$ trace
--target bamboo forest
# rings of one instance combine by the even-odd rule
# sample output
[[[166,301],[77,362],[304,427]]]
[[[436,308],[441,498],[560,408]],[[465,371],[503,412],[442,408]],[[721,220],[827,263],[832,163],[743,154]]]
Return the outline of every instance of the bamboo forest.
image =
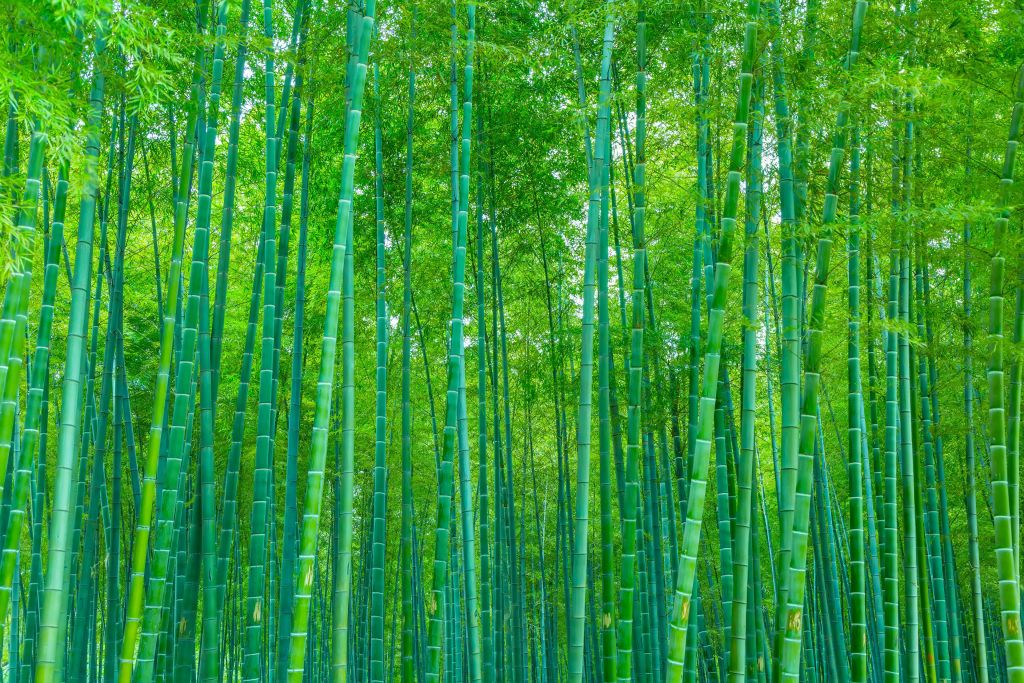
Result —
[[[0,81],[4,110],[0,218],[0,683],[1024,683],[1021,475],[1024,378],[1024,180],[1015,172],[1024,121],[1024,4],[1009,0],[3,0]]]

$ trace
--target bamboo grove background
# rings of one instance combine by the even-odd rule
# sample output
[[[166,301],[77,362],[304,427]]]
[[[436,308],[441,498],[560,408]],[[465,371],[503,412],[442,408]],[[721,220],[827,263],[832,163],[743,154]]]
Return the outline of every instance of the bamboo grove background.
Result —
[[[1024,281],[1016,155],[1024,112],[1024,14],[1016,3],[982,0],[570,0],[448,3],[405,0],[9,1],[0,10],[5,30],[0,79],[7,97],[0,207],[4,291],[0,325],[0,676],[9,681],[277,681],[582,683],[648,681],[1024,682],[1021,606],[1020,452]]]

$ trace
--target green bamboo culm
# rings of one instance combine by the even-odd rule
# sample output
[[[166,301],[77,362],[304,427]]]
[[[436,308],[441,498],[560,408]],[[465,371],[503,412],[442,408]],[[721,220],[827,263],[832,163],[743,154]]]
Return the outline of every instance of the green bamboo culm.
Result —
[[[849,490],[849,516],[848,529],[850,553],[849,575],[850,591],[850,670],[852,683],[866,683],[868,679],[867,597],[866,592],[864,514],[862,440],[860,418],[863,414],[863,398],[860,362],[860,246],[861,228],[859,220],[860,145],[858,129],[854,127],[850,143],[851,153],[849,191],[850,195],[849,232],[847,239],[848,271],[848,391],[847,470]]]
[[[580,390],[577,425],[577,479],[571,585],[568,622],[568,657],[567,666],[570,683],[581,683],[583,674],[586,598],[588,583],[588,556],[589,494],[593,371],[594,321],[598,249],[598,235],[601,218],[601,176],[607,151],[610,126],[610,99],[611,93],[610,72],[614,25],[610,13],[606,20],[602,53],[596,148],[589,171],[589,198],[588,202],[582,321],[582,355],[580,367]]]
[[[741,178],[743,174],[760,10],[760,0],[749,0],[746,9],[746,18],[736,111],[734,119],[728,175],[716,264],[715,264],[705,350],[704,374],[698,410],[696,440],[687,499],[686,517],[680,547],[679,569],[676,580],[675,595],[670,613],[666,676],[667,683],[680,683],[683,677],[687,635],[695,587],[697,561],[703,518],[715,410],[718,397],[719,371],[726,301],[730,277],[732,248],[738,211]],[[715,457],[725,458],[724,451]]]
[[[231,438],[224,478],[220,519],[218,525],[217,556],[217,611],[224,611],[227,588],[229,557],[235,544],[235,527],[237,523],[237,495],[243,436],[260,299],[263,262],[263,242],[261,237],[259,241],[238,385],[231,428]],[[238,146],[251,0],[243,0],[240,19],[242,39],[237,49],[234,75],[222,214],[220,228],[220,246],[218,258],[218,273],[215,289],[211,338],[211,351],[213,358],[213,402],[216,407],[219,385],[224,311],[226,304],[227,274],[233,224],[238,156]]]
[[[305,282],[308,242],[308,187],[304,181],[300,202],[305,201],[305,206],[300,206],[299,246],[296,261],[296,274],[289,403],[287,413],[287,428],[285,489],[279,594],[280,614],[277,624],[275,662],[275,680],[282,681],[287,678],[287,665],[289,657],[297,545],[297,515],[298,457],[302,408],[303,354],[297,351],[303,348],[305,309]],[[298,67],[296,71],[289,123],[281,228],[282,238],[282,258],[288,258],[284,237],[290,232],[293,209],[300,123],[306,65],[306,42],[309,12],[304,12],[300,19],[301,25],[298,46]],[[281,313],[278,317],[278,347],[281,343],[284,302],[284,283],[280,280],[277,284],[278,297],[276,305]],[[303,154],[303,173],[308,181],[308,156]],[[307,115],[311,108],[307,101]]]
[[[18,597],[14,583],[18,568],[21,535],[27,510],[33,469],[35,465],[43,400],[43,385],[48,383],[49,352],[55,299],[57,266],[59,262],[67,191],[66,166],[61,163],[56,199],[54,229],[61,234],[56,243],[51,236],[46,244],[44,282],[36,344],[28,377],[29,394],[17,458],[13,466],[13,491],[7,488],[5,500],[11,500],[0,568],[0,620],[5,623],[13,601],[14,612],[11,624],[11,670],[16,671],[17,644]],[[42,122],[37,120],[32,125],[25,185],[16,225],[19,243],[7,295],[18,300],[13,329],[5,322],[5,329],[13,334],[8,351],[0,432],[0,444],[5,462],[15,442],[15,426],[21,368],[29,362],[24,349],[27,337],[28,300],[31,289],[32,260],[39,210],[42,202],[44,226],[47,220],[46,204],[41,201],[45,192],[44,159],[47,136]],[[27,666],[33,665],[34,651],[26,646]]]
[[[920,530],[918,476],[919,463],[915,452],[918,442],[913,428],[915,415],[911,377],[912,364],[909,334],[903,330],[910,330],[911,226],[906,222],[894,230],[893,243],[899,246],[894,252],[898,274],[898,319],[901,329],[898,333],[898,381],[900,420],[900,457],[903,528],[902,539],[907,549],[903,556],[903,582],[904,612],[901,623],[901,632],[905,645],[903,676],[911,683],[920,680],[922,667],[928,680],[934,678],[934,656],[930,627],[930,612],[921,609],[921,597],[928,595],[928,585],[920,579],[919,568],[923,566],[923,545],[917,540],[924,536]],[[915,144],[913,95],[906,93],[904,108],[906,119],[902,141],[902,208],[905,216],[912,207],[912,191]],[[912,0],[909,11],[916,12],[916,3]]]
[[[363,14],[357,20],[358,42],[350,89],[350,105],[347,112],[344,137],[344,156],[341,174],[341,187],[334,233],[326,306],[324,331],[321,343],[321,357],[315,399],[314,419],[297,558],[295,600],[288,668],[288,683],[302,683],[305,671],[307,650],[306,645],[314,584],[314,569],[321,514],[335,370],[338,325],[341,317],[342,292],[346,258],[351,258],[351,229],[353,209],[354,177],[370,41],[373,31],[376,5],[375,0],[367,0]],[[339,650],[347,655],[347,643],[335,640],[331,681],[343,683],[348,679],[347,657],[339,657]],[[340,627],[347,634],[348,605],[341,601],[334,606],[334,632],[337,639]],[[348,580],[345,567],[335,566],[337,584]],[[346,357],[346,376],[351,377],[352,369]],[[342,485],[351,487],[351,477],[347,482],[343,472]],[[349,516],[351,512],[351,488],[347,500]],[[343,536],[336,541],[339,546],[347,542]],[[338,624],[340,614],[347,622]],[[347,599],[351,593],[345,591],[341,594]],[[339,547],[338,553],[344,553],[346,549]],[[342,499],[343,513],[346,500]],[[349,535],[349,556],[351,540]]]
[[[26,361],[24,357],[29,300],[31,291],[32,265],[36,234],[36,224],[42,189],[43,156],[47,138],[43,121],[34,119],[30,136],[28,163],[24,190],[16,215],[16,241],[13,245],[11,271],[6,287],[2,316],[0,320],[0,387],[2,391],[0,398],[0,471],[6,472],[12,446],[21,374]],[[5,143],[5,177],[13,171],[10,153],[17,153],[12,148],[17,142],[17,129],[12,108]],[[0,484],[0,491],[6,486],[6,481]]]
[[[887,331],[886,337],[885,428],[884,443],[883,546],[884,550],[883,567],[884,670],[885,682],[896,683],[900,675],[899,646],[899,615],[897,513],[897,463],[899,431],[898,378],[898,341],[895,331]],[[894,268],[889,277],[887,310],[890,321],[898,317],[898,276]]]
[[[0,471],[7,472],[11,450],[14,444],[14,434],[22,370],[26,363],[25,351],[29,302],[32,278],[32,260],[36,238],[36,225],[42,187],[42,170],[46,136],[42,122],[37,121],[33,126],[30,140],[28,164],[22,201],[18,211],[16,230],[18,242],[7,294],[13,303],[14,313],[13,325],[5,319],[2,330],[12,335],[9,345],[6,339],[0,340],[5,354],[6,371],[2,378],[2,399],[0,403]],[[3,587],[10,585],[4,581],[0,586],[0,613],[6,618],[9,594]],[[13,493],[9,490],[3,491],[5,485],[0,485],[0,489],[8,501]]]
[[[198,210],[194,243],[205,242],[203,258],[193,258],[191,278],[201,278],[199,307],[200,411],[200,485],[203,605],[200,668],[200,680],[204,683],[214,683],[219,676],[220,642],[217,571],[216,492],[214,450],[214,383],[208,296],[202,289],[208,287],[208,253],[212,203],[214,154],[218,132],[220,96],[225,52],[225,37],[228,9],[227,0],[221,0],[217,6],[217,17],[211,81],[199,176]]]
[[[158,521],[170,518],[176,503],[177,477],[172,480],[165,470],[165,480],[170,481],[170,487],[162,487],[158,512],[153,509],[157,499],[157,478],[161,459],[164,455],[164,435],[172,364],[175,356],[179,301],[170,294],[180,289],[188,208],[186,198],[194,159],[201,85],[200,61],[197,55],[192,81],[182,167],[177,178],[174,207],[174,232],[161,320],[160,355],[153,400],[152,417],[143,472],[141,499],[133,537],[124,624],[120,649],[118,679],[131,680],[136,663],[137,647],[143,626],[144,608],[147,602],[146,576],[158,575],[166,580],[166,564],[169,560],[170,538],[163,539],[161,552],[153,554],[153,562],[148,575],[149,541],[154,524],[154,512]],[[150,633],[160,608],[153,599],[150,611]],[[166,523],[164,531],[171,531]]]
[[[937,432],[938,423],[937,414],[932,413],[931,391],[929,373],[929,361],[925,353],[917,353],[919,397],[919,413],[921,417],[924,455],[924,482],[919,484],[921,513],[924,523],[924,546],[926,557],[921,570],[930,572],[932,578],[934,641],[937,663],[937,677],[943,680],[951,680],[952,674],[950,631],[942,547],[940,539],[939,498],[937,491],[937,456],[941,455],[941,441]],[[922,240],[916,239],[917,258],[914,265],[915,304],[914,308],[918,337],[925,340],[929,339],[926,321],[925,267],[924,263],[927,253]]]
[[[602,683],[613,683],[616,679],[616,635],[614,615],[615,605],[614,531],[612,508],[611,457],[612,438],[611,409],[611,385],[613,378],[609,301],[609,270],[608,257],[609,237],[606,196],[610,195],[611,143],[609,138],[601,170],[602,216],[598,246],[598,289],[599,401],[600,539],[601,543],[600,566],[600,644]]]
[[[376,262],[376,397],[375,440],[373,478],[372,526],[371,531],[372,545],[370,559],[370,683],[382,683],[384,679],[384,593],[386,542],[386,521],[385,517],[387,468],[386,454],[387,406],[387,347],[388,341],[385,266],[385,243],[383,177],[383,161],[378,68],[374,65],[374,93],[376,102],[374,123],[375,159]]]
[[[216,406],[219,386],[223,341],[223,332],[228,282],[227,274],[230,260],[237,180],[238,150],[245,69],[248,46],[248,35],[251,0],[242,0],[239,19],[240,23],[241,39],[236,52],[233,80],[227,156],[223,190],[223,201],[220,228],[217,274],[212,312],[211,335],[211,349],[213,368],[213,401]],[[221,605],[223,601],[223,580],[218,574],[218,581]],[[218,551],[222,550],[218,540]]]
[[[47,254],[44,275],[44,291],[40,313],[38,336],[30,380],[34,380],[29,389],[19,461],[35,471],[29,473],[32,501],[30,579],[27,603],[29,608],[25,624],[26,637],[20,654],[23,664],[20,682],[25,683],[32,679],[36,665],[36,651],[40,618],[39,595],[43,588],[42,542],[46,471],[46,458],[35,458],[36,453],[46,451],[50,382],[45,380],[50,366],[49,361],[54,302],[62,249],[68,189],[68,162],[60,163],[53,207],[53,219],[46,247]],[[7,564],[12,542],[17,550],[16,515],[12,514],[12,524],[5,541],[4,560]],[[43,222],[46,223],[46,195],[44,189],[43,202]],[[20,467],[14,493],[18,492],[18,480],[25,478]],[[10,563],[17,571],[17,561]],[[44,172],[44,188],[48,183]]]
[[[971,299],[972,293],[972,272],[970,255],[972,231],[971,221],[965,221],[962,236],[964,251],[963,300],[963,341],[964,347],[963,370],[964,388],[963,392],[964,416],[967,427],[964,444],[965,452],[966,484],[965,502],[968,531],[968,556],[971,567],[971,596],[974,656],[975,661],[974,674],[978,683],[988,683],[987,647],[984,614],[977,513],[977,498],[974,420],[973,359],[974,340],[973,336]],[[973,137],[968,131],[965,176],[970,177],[972,166]],[[973,124],[973,100],[968,105],[968,121]]]
[[[624,483],[624,506],[620,511],[622,519],[622,563],[617,618],[616,649],[616,676],[619,681],[630,680],[634,666],[634,651],[642,644],[635,641],[635,627],[643,628],[644,594],[643,568],[638,550],[638,527],[637,516],[640,510],[639,466],[642,437],[643,382],[645,319],[644,297],[646,282],[646,244],[642,230],[645,205],[642,196],[634,204],[633,234],[634,250],[631,296],[631,322],[627,371],[627,416]],[[640,122],[645,120],[646,96],[646,15],[644,5],[639,5],[637,17],[638,72],[637,79],[637,147],[646,131]],[[642,186],[644,167],[639,163],[634,171]],[[611,41],[611,14],[606,30],[606,46]],[[645,649],[641,647],[637,663],[642,662]]]
[[[261,338],[256,445],[253,468],[252,504],[250,518],[245,631],[243,641],[242,680],[251,683],[259,680],[265,667],[272,671],[262,660],[264,622],[271,611],[265,606],[268,566],[267,561],[270,531],[275,525],[269,510],[272,490],[271,477],[273,438],[274,391],[276,386],[275,347],[275,333],[278,244],[276,234],[277,204],[277,169],[276,96],[274,62],[273,2],[263,0],[263,31],[266,41],[264,97],[265,169],[264,205],[262,223],[264,252]]]
[[[1021,595],[1016,557],[1018,541],[1014,534],[1010,493],[1011,489],[1004,398],[1004,330],[1003,315],[1005,256],[1003,249],[1010,218],[1011,190],[1013,186],[1015,158],[1021,132],[1021,121],[1024,116],[1024,71],[1016,74],[1010,127],[1000,176],[999,213],[995,223],[993,241],[995,250],[990,263],[990,286],[988,328],[990,349],[987,381],[989,402],[988,415],[988,428],[991,445],[993,514],[994,518],[996,567],[999,586],[998,591],[1008,679],[1012,683],[1024,682],[1024,637],[1021,630]]]
[[[437,523],[434,536],[434,569],[428,606],[429,618],[425,680],[429,683],[436,683],[441,677],[442,634],[446,591],[448,587],[450,540],[452,521],[451,505],[454,492],[454,459],[456,448],[459,408],[459,388],[464,353],[463,336],[464,281],[469,192],[469,182],[473,103],[473,59],[475,44],[476,4],[471,0],[467,8],[467,23],[462,132],[459,160],[458,204],[453,266],[453,293],[447,373],[445,424],[438,482]],[[471,659],[470,670],[475,683],[480,677],[480,654],[479,631],[477,627],[475,575],[469,574],[466,581],[469,648]],[[463,505],[472,504],[464,500]]]
[[[331,257],[340,257],[340,322],[342,329],[342,388],[339,406],[335,407],[341,432],[335,448],[334,533],[338,534],[332,555],[334,573],[331,624],[331,681],[347,681],[351,673],[349,661],[351,653],[350,628],[352,593],[352,562],[355,393],[354,384],[354,262],[352,246],[354,208],[349,200],[345,223],[335,226],[335,247]],[[362,78],[359,94],[360,106],[365,89],[366,61],[361,59],[363,40],[369,41],[373,33],[363,34],[363,18],[355,4],[349,4],[347,14],[346,48],[348,55],[345,77],[346,111],[346,136],[356,94],[357,76]],[[324,378],[321,373],[318,377],[318,391]],[[340,204],[336,221],[342,221]],[[351,148],[354,156],[358,146]],[[335,326],[334,347],[337,338]],[[314,439],[310,444],[320,444]]]
[[[13,501],[0,562],[0,612],[5,618],[10,605],[29,500],[33,488],[32,475],[40,443],[43,409],[50,359],[54,309],[64,227],[68,182],[66,178],[67,168],[63,163],[59,171],[54,204],[54,216],[45,252],[45,264],[43,276],[43,289],[36,340],[29,376],[29,387],[14,479]],[[29,164],[29,179],[35,177]],[[23,212],[33,210],[27,205]],[[44,150],[40,147],[40,158]]]
[[[107,406],[112,392],[113,405],[113,453],[110,501],[104,505],[109,524],[104,540],[108,557],[120,557],[121,533],[123,448],[122,437],[127,431],[130,446],[131,429],[125,418],[132,413],[127,401],[128,389],[120,371],[115,378],[115,363],[123,371],[124,364],[124,291],[125,255],[128,225],[128,210],[132,187],[132,172],[139,129],[139,116],[132,113],[128,126],[129,130],[119,190],[121,199],[118,214],[114,266],[106,262],[113,288],[108,306],[108,342],[112,348],[104,356],[104,376],[101,400],[103,406]],[[120,617],[121,613],[121,567],[115,563],[106,570],[106,612],[113,617],[106,620],[104,635],[106,642],[116,643],[121,629]],[[107,681],[113,680],[118,668],[116,646],[104,649],[104,676]],[[102,445],[102,450],[98,449],[95,457],[103,461],[106,450],[106,420],[102,415],[97,431],[97,442]],[[133,448],[128,448],[130,462],[135,460]],[[137,485],[134,473],[130,473],[133,486]]]
[[[797,253],[799,249],[793,169],[792,136],[793,118],[789,108],[788,90],[781,41],[781,13],[778,0],[772,0],[768,6],[768,18],[774,34],[771,44],[771,54],[778,164],[778,180],[782,243],[781,266],[781,333],[780,346],[781,450],[778,468],[779,487],[778,502],[781,531],[780,546],[777,557],[776,620],[784,619],[788,586],[788,568],[792,551],[792,520],[794,511],[799,432],[800,388],[800,336]],[[781,641],[783,629],[776,629],[776,644]],[[777,666],[773,671],[776,677],[779,671]]]
[[[415,632],[414,616],[413,557],[412,437],[411,364],[412,349],[411,320],[412,287],[411,272],[413,205],[413,147],[415,88],[416,73],[413,62],[411,46],[415,38],[416,11],[414,6],[410,13],[410,53],[408,83],[408,110],[406,127],[405,191],[403,253],[402,358],[401,397],[402,456],[401,545],[400,553],[402,617],[400,683],[413,683],[415,674],[414,664]]]
[[[0,448],[4,449],[4,460],[8,457],[14,434],[15,413],[21,370],[26,361],[24,357],[29,292],[31,288],[32,259],[25,254],[32,254],[43,184],[42,176],[46,137],[42,124],[37,121],[32,130],[25,186],[16,229],[22,244],[11,283],[11,296],[18,299],[18,307],[4,387],[3,407],[0,412]],[[35,400],[28,402],[18,459],[14,465],[14,489],[6,493],[13,498],[0,565],[0,623],[5,622],[11,602],[15,568],[20,548],[20,537],[27,506],[42,404],[42,384],[46,379],[45,369],[49,361],[49,338],[52,326],[56,281],[54,272],[52,281],[44,281],[43,295],[36,349],[29,375],[29,391],[36,387]],[[52,254],[55,264],[59,262],[59,250]],[[52,256],[47,248],[47,264]],[[66,195],[60,200],[66,203]],[[33,440],[25,444],[26,438]]]
[[[477,216],[476,249],[477,267],[475,284],[477,304],[477,405],[479,484],[479,513],[481,628],[481,650],[482,676],[485,683],[492,683],[496,679],[495,664],[495,633],[493,627],[493,611],[492,597],[496,598],[492,578],[492,553],[490,545],[491,521],[489,509],[490,499],[488,484],[487,453],[488,436],[487,427],[487,386],[489,365],[487,356],[485,272],[484,254],[485,248],[484,185],[483,178],[485,164],[478,162],[477,183]],[[477,129],[478,143],[483,137],[483,114],[481,106],[477,111]]]
[[[818,420],[818,395],[827,279],[832,245],[830,226],[835,221],[839,188],[839,177],[845,151],[850,105],[849,98],[845,96],[838,113],[834,132],[822,221],[822,234],[818,240],[811,305],[808,318],[807,348],[805,357],[796,494],[794,511],[792,556],[789,571],[786,618],[778,627],[785,631],[779,657],[782,681],[794,681],[799,679],[800,653],[803,636],[804,606],[811,497],[814,475],[814,458]],[[858,0],[854,8],[849,49],[843,66],[846,71],[851,71],[859,57],[861,31],[868,6],[866,0]]]
[[[763,85],[759,77],[755,90],[750,120],[750,149],[747,164],[745,237],[743,295],[742,406],[740,428],[740,451],[736,463],[736,499],[732,541],[733,551],[734,590],[732,605],[732,639],[729,650],[729,678],[732,683],[745,683],[748,673],[749,628],[757,625],[748,623],[748,597],[751,575],[761,569],[757,566],[751,566],[752,544],[758,544],[758,537],[752,534],[753,490],[755,471],[755,420],[757,345],[759,302],[758,280],[760,247],[759,234],[761,193],[761,165],[763,106]]]
[[[58,658],[63,659],[62,643],[58,641],[59,628],[66,616],[69,577],[66,573],[66,557],[70,551],[70,517],[75,504],[72,491],[73,470],[79,436],[82,427],[80,414],[84,351],[93,255],[93,228],[95,223],[98,180],[97,171],[100,148],[100,130],[105,89],[105,79],[102,68],[94,71],[89,98],[89,112],[85,158],[85,180],[79,214],[78,236],[74,269],[63,380],[54,489],[49,520],[48,558],[40,617],[34,681],[38,683],[50,683],[56,679]],[[105,8],[100,16],[95,39],[94,55],[100,59],[105,53],[110,9]]]

